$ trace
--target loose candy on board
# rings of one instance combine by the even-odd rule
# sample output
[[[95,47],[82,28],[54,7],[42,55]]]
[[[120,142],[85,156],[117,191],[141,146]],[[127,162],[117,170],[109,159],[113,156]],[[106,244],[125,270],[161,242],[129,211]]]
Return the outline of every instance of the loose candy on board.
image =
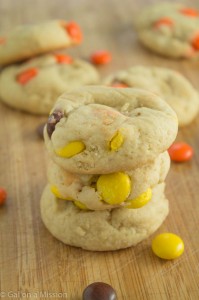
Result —
[[[117,300],[117,296],[115,290],[109,284],[102,282],[95,282],[87,286],[83,292],[83,296],[82,300]]]
[[[154,254],[163,259],[167,259],[168,260],[177,258],[183,254],[184,250],[184,243],[182,239],[178,236],[176,234],[170,233],[163,233],[158,235],[153,239],[152,244],[152,249],[154,253]]]
[[[179,162],[183,162],[191,160],[191,159],[193,156],[193,148],[189,145],[187,143],[181,142],[177,142],[170,146],[170,149],[169,147],[168,152],[172,161]]]

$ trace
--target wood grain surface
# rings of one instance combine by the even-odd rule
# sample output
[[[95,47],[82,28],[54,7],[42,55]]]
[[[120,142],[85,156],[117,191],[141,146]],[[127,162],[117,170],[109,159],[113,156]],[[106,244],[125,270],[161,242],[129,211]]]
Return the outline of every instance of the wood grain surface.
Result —
[[[66,293],[57,295],[54,299],[61,299],[80,300],[84,288],[89,284],[95,281],[102,281],[110,284],[117,290],[118,300],[134,300],[199,299],[199,149],[199,118],[189,126],[179,131],[178,139],[188,142],[195,149],[195,155],[192,161],[184,164],[172,164],[170,173],[167,179],[167,195],[170,201],[170,213],[167,219],[158,231],[160,233],[168,231],[178,234],[182,237],[185,243],[185,252],[179,259],[172,261],[163,261],[154,256],[151,250],[151,237],[141,243],[137,247],[114,252],[100,253],[86,251],[65,245],[53,238],[41,222],[39,205],[41,193],[47,181],[46,176],[46,167],[48,159],[43,141],[37,136],[36,127],[47,118],[27,114],[13,110],[0,103],[0,186],[5,187],[8,193],[8,197],[6,205],[0,208],[0,287],[1,299],[29,299],[25,293],[30,293],[29,298],[46,299],[49,292],[56,293]],[[199,66],[197,62],[181,60],[170,60],[156,55],[143,48],[138,42],[132,24],[134,16],[147,4],[159,1],[107,0],[0,0],[0,35],[17,25],[50,19],[59,18],[78,21],[84,33],[84,43],[79,47],[69,50],[73,55],[88,58],[93,51],[106,48],[112,52],[113,60],[110,64],[99,68],[102,77],[114,71],[138,64],[170,67],[179,71],[187,77],[199,91]],[[199,6],[198,1],[187,1],[188,5]]]

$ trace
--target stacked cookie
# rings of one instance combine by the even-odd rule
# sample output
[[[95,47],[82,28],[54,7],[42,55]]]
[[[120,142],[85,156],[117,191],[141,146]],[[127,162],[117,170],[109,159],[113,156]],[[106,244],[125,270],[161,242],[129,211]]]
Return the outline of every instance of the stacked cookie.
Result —
[[[2,71],[0,75],[0,99],[11,107],[33,113],[38,114],[49,114],[50,110],[54,103],[55,99],[65,91],[84,85],[89,85],[98,83],[99,79],[98,73],[94,67],[86,61],[75,59],[63,53],[48,53],[54,51],[74,45],[80,44],[82,40],[82,34],[78,25],[73,22],[67,22],[60,20],[56,20],[34,25],[21,26],[15,29],[5,37],[0,37],[0,66],[7,66]]]
[[[169,169],[170,162],[167,150],[176,137],[178,124],[176,115],[166,102],[157,96],[149,92],[137,89],[119,89],[108,87],[95,87],[82,88],[62,95],[56,103],[49,118],[44,131],[45,143],[52,160],[48,170],[48,177],[49,183],[43,193],[41,200],[41,210],[42,218],[46,226],[53,235],[67,244],[90,250],[104,251],[125,248],[136,244],[147,237],[159,227],[168,213],[168,202],[164,195],[165,179]]]

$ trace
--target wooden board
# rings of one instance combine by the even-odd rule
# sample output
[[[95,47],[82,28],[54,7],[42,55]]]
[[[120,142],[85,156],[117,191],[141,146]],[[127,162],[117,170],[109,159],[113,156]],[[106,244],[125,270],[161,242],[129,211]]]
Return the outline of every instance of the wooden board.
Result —
[[[66,246],[52,237],[41,222],[39,204],[42,191],[46,183],[46,167],[48,158],[43,142],[38,138],[35,129],[45,118],[30,115],[10,109],[0,103],[0,163],[1,167],[0,178],[0,186],[5,187],[8,193],[8,200],[6,205],[0,209],[0,291],[17,293],[17,299],[26,299],[24,292],[37,293],[37,299],[47,299],[40,292],[68,293],[63,295],[62,299],[80,300],[83,289],[89,284],[95,281],[103,281],[112,285],[117,291],[118,299],[132,300],[199,299],[199,197],[199,118],[193,124],[179,131],[178,139],[188,142],[195,149],[195,156],[191,162],[184,164],[172,164],[170,173],[167,180],[167,195],[170,201],[170,213],[166,221],[157,232],[169,231],[180,235],[185,243],[185,252],[181,258],[173,261],[163,261],[154,256],[151,250],[151,237],[141,243],[137,247],[115,252],[100,253],[84,251],[80,249]],[[186,61],[175,61],[157,56],[143,48],[138,42],[132,26],[133,17],[145,4],[155,2],[144,0],[137,1],[127,0],[121,1],[65,0],[16,0],[0,0],[0,35],[4,32],[21,23],[30,23],[52,18],[73,19],[79,22],[84,32],[85,37],[83,45],[68,52],[87,59],[92,51],[103,49],[109,49],[113,55],[113,60],[111,64],[99,68],[102,77],[119,69],[138,64],[170,67],[181,72],[188,77],[199,91],[198,63]],[[197,5],[196,1],[188,1],[189,5]],[[11,294],[6,294],[5,299],[11,298]]]

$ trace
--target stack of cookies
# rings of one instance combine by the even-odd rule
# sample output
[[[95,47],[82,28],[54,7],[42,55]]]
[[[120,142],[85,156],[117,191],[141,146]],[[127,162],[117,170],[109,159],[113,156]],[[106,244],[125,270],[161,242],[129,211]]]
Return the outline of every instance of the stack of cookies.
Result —
[[[70,46],[80,44],[82,40],[82,33],[78,25],[74,22],[68,22],[61,20],[55,20],[39,24],[22,26],[18,27],[4,37],[0,37],[0,66],[6,66],[2,71],[0,75],[0,99],[11,107],[36,114],[48,114],[54,103],[56,98],[64,92],[70,89],[85,85],[89,85],[98,83],[99,79],[98,73],[92,65],[85,61],[73,58],[68,55],[61,53],[48,53],[50,52],[69,47]]]
[[[170,166],[170,161],[167,150],[176,137],[178,126],[177,116],[167,103],[158,96],[147,91],[136,89],[120,89],[109,87],[100,87],[94,86],[77,89],[62,95],[55,104],[44,130],[45,143],[52,160],[48,170],[48,179],[49,183],[44,190],[41,200],[41,211],[43,222],[53,235],[66,244],[96,251],[115,250],[132,246],[146,238],[160,226],[168,214],[168,201],[165,197],[164,190],[165,186],[164,182]]]

